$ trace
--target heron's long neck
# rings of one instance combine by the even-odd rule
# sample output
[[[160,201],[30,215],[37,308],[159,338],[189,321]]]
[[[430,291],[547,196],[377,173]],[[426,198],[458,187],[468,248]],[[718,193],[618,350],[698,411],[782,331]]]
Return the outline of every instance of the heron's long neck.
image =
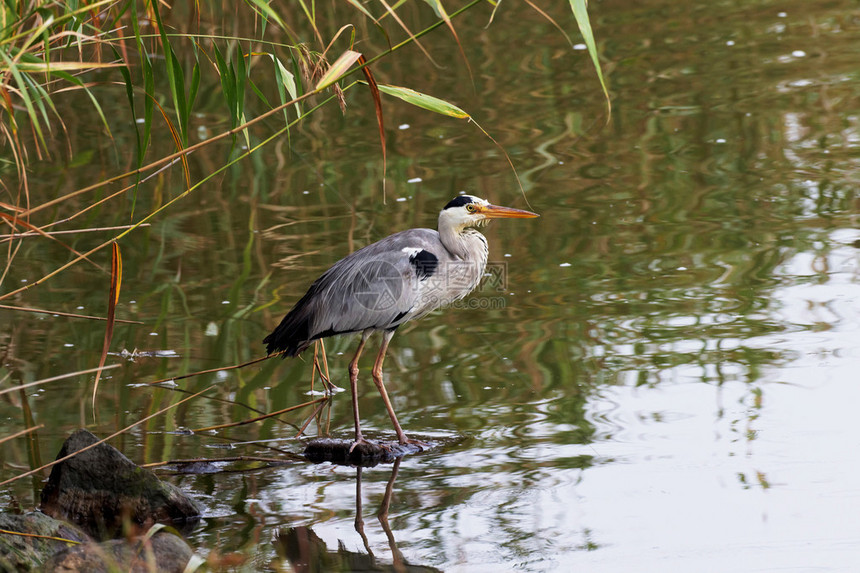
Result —
[[[476,264],[480,275],[482,275],[487,263],[488,257],[488,244],[486,239],[483,234],[472,228],[460,229],[442,226],[439,231],[441,240],[444,246],[457,258]]]

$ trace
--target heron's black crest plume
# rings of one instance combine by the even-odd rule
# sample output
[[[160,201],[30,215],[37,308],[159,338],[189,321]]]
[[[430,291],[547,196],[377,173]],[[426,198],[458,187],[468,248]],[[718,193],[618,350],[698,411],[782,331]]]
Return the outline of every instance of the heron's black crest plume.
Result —
[[[461,195],[453,199],[446,204],[443,210],[451,208],[461,207],[474,202],[474,197],[467,195]]]

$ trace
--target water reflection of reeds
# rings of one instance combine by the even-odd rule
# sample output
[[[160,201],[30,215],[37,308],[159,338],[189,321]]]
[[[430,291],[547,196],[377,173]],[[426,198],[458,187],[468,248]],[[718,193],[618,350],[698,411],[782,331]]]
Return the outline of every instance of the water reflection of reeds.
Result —
[[[386,365],[387,384],[406,428],[441,444],[438,449],[403,463],[390,519],[401,550],[436,563],[459,564],[465,559],[547,570],[546,555],[573,556],[614,541],[608,531],[591,532],[583,484],[663,459],[668,467],[716,464],[700,452],[703,443],[732,460],[747,489],[758,483],[755,453],[759,420],[783,368],[857,354],[838,337],[854,327],[846,305],[857,277],[855,233],[858,121],[852,107],[857,95],[854,6],[791,2],[783,7],[793,18],[777,40],[772,5],[622,3],[593,5],[614,92],[614,116],[606,128],[584,62],[524,7],[500,12],[500,22],[520,20],[529,48],[498,50],[477,25],[469,28],[479,90],[470,91],[466,71],[450,63],[443,71],[421,63],[392,62],[380,77],[408,77],[416,89],[451,97],[470,109],[512,156],[541,223],[528,231],[496,225],[487,228],[493,260],[509,264],[503,308],[448,310],[400,330]],[[332,261],[397,229],[434,225],[436,210],[461,189],[511,203],[521,198],[503,160],[477,132],[387,101],[389,143],[387,204],[382,204],[380,156],[374,114],[353,95],[348,113],[314,117],[275,149],[237,167],[122,245],[127,272],[118,314],[146,324],[117,326],[114,350],[174,351],[175,358],[144,357],[104,376],[99,400],[115,415],[99,428],[121,426],[178,399],[171,390],[139,387],[141,382],[258,357],[261,337]],[[352,529],[354,470],[304,467],[223,477],[190,476],[177,479],[205,500],[213,518],[197,535],[202,546],[218,539],[231,549],[269,556],[272,527],[299,525]],[[8,382],[23,383],[96,364],[104,332],[81,322],[0,311],[0,352]],[[216,437],[160,433],[247,418],[247,408],[203,399],[117,443],[132,457],[148,461],[214,449],[225,441],[291,438],[302,418],[251,426]],[[94,134],[90,108],[72,99],[62,113],[76,150],[75,161],[37,164],[30,177],[34,202],[82,187],[113,167],[114,147],[130,143],[131,132],[115,131],[116,144]],[[215,394],[270,411],[308,400],[310,361],[289,360],[191,381],[190,391],[217,381]],[[78,379],[39,392],[4,396],[0,409],[9,430],[21,429],[25,405],[37,423],[49,416],[54,427],[38,436],[42,457],[56,452],[67,428],[93,424],[81,405],[89,398],[88,379]],[[82,266],[30,292],[30,305],[99,314],[106,304],[102,277]],[[34,279],[69,259],[54,245],[26,239],[6,285]],[[182,178],[169,171],[138,197],[137,212],[149,210],[182,191]],[[388,418],[365,378],[360,403],[370,435],[388,436]],[[342,339],[328,345],[333,378],[342,387],[354,340]],[[192,175],[211,173],[230,152],[228,144],[189,157]],[[7,473],[29,466],[34,443],[4,444]],[[339,394],[332,405],[332,431],[345,437],[351,425],[347,396]],[[128,212],[105,206],[85,224],[127,224]],[[212,97],[199,122],[215,130],[228,119]],[[375,500],[389,474],[380,469],[363,475]],[[20,499],[36,499],[34,484],[14,490]],[[81,236],[71,244],[83,251],[97,239]],[[152,146],[170,148],[170,138],[156,133]],[[709,436],[701,442],[685,441],[688,430]],[[430,49],[451,50],[430,38]]]

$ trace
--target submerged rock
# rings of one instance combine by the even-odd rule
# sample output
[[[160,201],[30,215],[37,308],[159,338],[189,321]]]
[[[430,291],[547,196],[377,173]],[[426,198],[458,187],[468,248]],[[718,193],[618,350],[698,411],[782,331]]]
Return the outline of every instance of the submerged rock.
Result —
[[[178,526],[195,524],[202,511],[202,507],[178,488],[160,480],[150,471],[139,467],[112,446],[102,443],[52,467],[48,482],[41,494],[41,510],[50,516],[74,522],[91,534],[100,538],[110,537],[126,523],[148,526],[156,522],[169,522]],[[58,455],[58,459],[96,443],[99,439],[88,431],[81,429],[73,433],[65,442]]]
[[[194,555],[191,548],[178,536],[165,532],[159,532],[149,538],[141,537],[130,540],[120,539],[97,543],[91,542],[68,548],[56,554],[45,563],[41,570],[47,573],[110,573],[116,571],[136,573],[150,573],[154,571],[161,573],[183,573]]]
[[[0,571],[29,571],[38,567],[54,554],[67,548],[71,545],[68,541],[81,543],[90,541],[90,537],[79,528],[67,523],[56,520],[40,512],[36,511],[30,513],[18,515],[4,514],[0,516],[0,529],[5,530],[0,536]],[[28,535],[18,535],[9,532],[17,532]]]

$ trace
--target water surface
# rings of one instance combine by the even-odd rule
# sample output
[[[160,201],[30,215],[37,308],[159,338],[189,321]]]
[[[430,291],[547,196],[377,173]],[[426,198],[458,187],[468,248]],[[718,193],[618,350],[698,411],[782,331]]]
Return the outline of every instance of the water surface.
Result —
[[[208,516],[189,540],[197,548],[245,555],[247,570],[288,570],[284,556],[292,527],[337,554],[323,569],[350,570],[349,559],[372,555],[378,565],[407,563],[441,571],[710,571],[848,571],[858,563],[860,449],[853,422],[858,401],[858,227],[856,219],[860,15],[854,2],[646,3],[607,1],[590,5],[614,104],[610,123],[586,52],[573,47],[529,6],[503,6],[487,30],[488,7],[456,22],[474,75],[474,88],[450,39],[431,34],[425,44],[446,66],[439,70],[420,57],[384,60],[375,72],[382,80],[445,97],[469,111],[512,156],[538,221],[498,221],[486,229],[492,259],[505,280],[473,294],[471,307],[436,313],[397,332],[386,365],[387,386],[406,432],[434,443],[432,450],[391,465],[363,469],[357,496],[357,469],[294,461],[303,444],[293,438],[310,410],[284,415],[281,420],[192,435],[177,432],[240,420],[310,400],[310,359],[274,361],[179,383],[192,393],[215,383],[212,394],[148,422],[113,442],[136,462],[239,455],[283,458],[285,465],[193,476],[162,474],[202,500]],[[183,397],[142,383],[260,357],[263,338],[320,272],[349,252],[398,229],[434,225],[439,208],[461,190],[522,209],[528,207],[503,156],[475,127],[386,99],[389,152],[385,202],[375,117],[366,94],[355,92],[344,117],[333,107],[254,160],[241,164],[121,243],[126,270],[118,316],[144,324],[118,325],[111,350],[142,353],[102,379],[97,423],[88,408],[92,380],[82,376],[25,395],[4,394],[0,415],[4,435],[24,428],[26,415],[46,425],[36,440],[3,444],[4,478],[52,458],[70,430],[83,425],[104,436]],[[97,366],[104,330],[95,323],[0,311],[4,385]],[[36,165],[30,186],[45,199],[90,183],[116,161],[114,143],[92,135],[91,123],[70,117],[74,150],[88,161]],[[91,266],[80,266],[26,293],[14,304],[103,315],[106,278]],[[43,275],[69,258],[61,248],[28,238],[3,286],[4,292]],[[385,411],[368,378],[375,341],[363,362],[362,422],[371,437],[393,436]],[[138,199],[141,213],[182,191],[181,173],[168,173]],[[332,377],[343,388],[356,339],[337,339],[327,345]],[[349,394],[339,394],[321,419],[335,437],[350,436]],[[6,504],[34,505],[42,482],[22,480],[3,494]],[[222,163],[227,147],[192,155],[192,170],[200,176]],[[80,225],[125,224],[129,212],[105,206]],[[225,130],[227,117],[215,99],[202,127]],[[72,244],[83,251],[107,237],[80,236]],[[553,15],[573,33],[573,20],[561,5]],[[388,519],[375,517],[388,501]]]

